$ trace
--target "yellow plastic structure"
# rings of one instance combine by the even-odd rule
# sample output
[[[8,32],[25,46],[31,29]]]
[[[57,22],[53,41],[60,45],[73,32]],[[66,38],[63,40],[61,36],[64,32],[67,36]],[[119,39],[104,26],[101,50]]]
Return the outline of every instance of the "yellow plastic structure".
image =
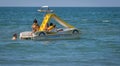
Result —
[[[68,28],[75,28],[73,26],[67,23],[63,20],[58,17],[58,16],[53,13],[47,13],[44,18],[44,20],[43,20],[41,25],[40,26],[39,31],[45,31],[46,26],[50,19],[53,18],[60,24],[65,27]]]

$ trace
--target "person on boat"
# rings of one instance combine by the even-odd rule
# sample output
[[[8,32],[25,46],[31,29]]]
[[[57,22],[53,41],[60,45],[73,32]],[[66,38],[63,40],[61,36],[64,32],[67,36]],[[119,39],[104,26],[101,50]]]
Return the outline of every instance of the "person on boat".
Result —
[[[47,31],[47,30],[49,26],[49,24],[47,23],[44,30]]]
[[[52,30],[57,26],[52,23],[50,23],[50,25],[47,29],[48,32],[52,31]]]
[[[15,34],[17,33],[13,34],[12,40],[17,40],[17,34]]]
[[[39,26],[36,19],[34,19],[32,27],[32,31],[33,33],[39,30]]]

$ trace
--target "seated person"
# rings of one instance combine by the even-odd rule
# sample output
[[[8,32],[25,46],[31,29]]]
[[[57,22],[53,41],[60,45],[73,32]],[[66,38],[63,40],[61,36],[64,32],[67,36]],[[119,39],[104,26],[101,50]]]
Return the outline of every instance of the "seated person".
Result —
[[[49,24],[47,23],[44,30],[47,31],[47,30],[49,26]]]
[[[48,33],[49,32],[55,28],[57,26],[52,23],[50,23],[50,25],[47,29]]]
[[[36,19],[34,19],[32,27],[32,31],[33,33],[39,30],[39,26]]]

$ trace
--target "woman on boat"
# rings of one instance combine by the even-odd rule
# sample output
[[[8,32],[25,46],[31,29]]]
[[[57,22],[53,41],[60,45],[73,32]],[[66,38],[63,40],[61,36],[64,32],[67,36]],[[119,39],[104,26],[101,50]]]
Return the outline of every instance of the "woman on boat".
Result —
[[[34,19],[32,27],[32,33],[33,33],[39,30],[39,26],[36,19]]]

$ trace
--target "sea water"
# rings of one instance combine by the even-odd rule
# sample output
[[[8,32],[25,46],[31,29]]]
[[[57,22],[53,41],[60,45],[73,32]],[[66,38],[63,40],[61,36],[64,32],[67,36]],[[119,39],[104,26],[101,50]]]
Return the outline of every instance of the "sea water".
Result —
[[[39,24],[41,24],[43,17],[44,14],[36,11],[40,8],[38,7],[0,7],[0,66],[68,66],[116,66],[120,66],[120,8],[118,7],[51,7],[52,10],[61,18],[70,24],[74,26],[79,29],[81,33],[80,35],[80,39],[74,40],[62,40],[44,41],[24,40],[19,40],[19,34],[21,32],[28,31],[32,31],[31,26],[35,18],[37,19]],[[11,40],[12,36],[14,33],[18,33],[18,39],[15,41]]]

